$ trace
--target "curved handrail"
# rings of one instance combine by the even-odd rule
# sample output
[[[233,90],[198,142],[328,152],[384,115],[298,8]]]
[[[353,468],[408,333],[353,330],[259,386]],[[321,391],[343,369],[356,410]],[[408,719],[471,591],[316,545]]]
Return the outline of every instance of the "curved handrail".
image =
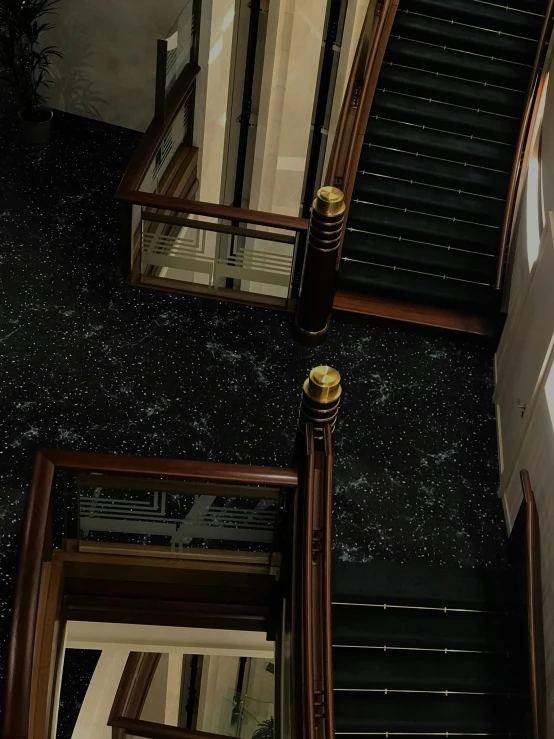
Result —
[[[353,187],[366,129],[380,71],[398,6],[400,0],[383,0],[377,25],[374,31],[374,7],[370,2],[358,44],[339,118],[339,123],[326,176],[325,184],[338,187],[343,191],[346,205],[345,223],[346,223]],[[363,81],[359,97],[355,93],[355,84],[363,67]],[[372,34],[364,67],[363,64],[364,52],[370,32]],[[337,258],[337,270],[340,262],[341,248],[339,248]],[[356,111],[352,117],[352,109]]]
[[[531,709],[532,735],[533,739],[546,739],[547,712],[546,707],[546,688],[545,655],[543,624],[541,571],[540,558],[540,530],[535,500],[528,471],[522,469],[520,476],[525,508],[525,556],[525,573],[528,629],[529,681],[531,701]]]
[[[304,543],[302,560],[303,564],[302,571],[302,633],[303,647],[302,651],[303,661],[303,690],[304,736],[308,739],[315,739],[316,734],[314,721],[315,709],[314,645],[314,622],[313,583],[313,526],[315,499],[315,447],[313,425],[308,423],[306,429],[307,452],[304,491],[303,539]]]
[[[231,482],[292,488],[298,485],[297,471],[289,469],[165,459],[160,459],[53,450],[39,450],[36,455],[24,515],[19,563],[13,602],[11,627],[5,663],[5,671],[2,691],[0,731],[0,739],[26,739],[29,735],[29,720],[31,704],[31,686],[34,648],[40,592],[42,564],[48,554],[52,486],[56,469],[96,472],[105,472],[200,479],[211,482]]]
[[[341,166],[341,157],[344,153],[344,146],[349,140],[354,127],[356,111],[358,107],[357,92],[362,86],[372,41],[372,34],[377,7],[377,0],[370,0],[359,37],[340,111],[339,117],[324,184],[341,188],[343,175]]]
[[[554,0],[549,0],[545,17],[538,43],[538,46],[530,79],[526,105],[518,136],[510,178],[502,228],[495,283],[495,289],[501,289],[503,282],[516,211],[516,203],[529,157],[533,130],[540,102],[541,94],[545,80],[546,71],[543,67],[544,61],[548,46],[548,37],[551,26],[554,7]]]
[[[309,421],[306,425],[306,453],[303,498],[302,609],[302,661],[303,684],[302,693],[304,724],[303,736],[309,739],[331,739],[335,736],[332,663],[331,584],[332,516],[332,469],[333,465],[331,424],[323,425],[323,451],[316,444],[313,424]]]
[[[147,652],[149,653],[131,652],[125,665],[112,706],[108,720],[109,727],[112,721],[122,718],[140,718],[150,687],[161,658],[161,653]],[[114,728],[113,739],[124,739],[126,734],[125,729],[121,728]]]

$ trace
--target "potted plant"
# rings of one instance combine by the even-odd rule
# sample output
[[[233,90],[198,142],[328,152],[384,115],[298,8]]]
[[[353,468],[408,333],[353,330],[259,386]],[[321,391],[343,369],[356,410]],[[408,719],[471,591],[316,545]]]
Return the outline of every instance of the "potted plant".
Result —
[[[32,145],[44,145],[49,142],[51,123],[53,114],[51,109],[45,105],[43,93],[50,83],[47,75],[52,57],[61,57],[60,53],[54,46],[42,46],[40,40],[41,35],[53,27],[43,19],[46,15],[55,12],[59,0],[0,0],[0,77],[17,95],[19,103],[19,115],[25,140]]]

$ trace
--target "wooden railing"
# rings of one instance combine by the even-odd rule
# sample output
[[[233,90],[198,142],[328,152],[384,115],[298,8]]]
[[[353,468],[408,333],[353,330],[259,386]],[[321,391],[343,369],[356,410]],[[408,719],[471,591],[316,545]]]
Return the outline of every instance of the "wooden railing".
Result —
[[[188,63],[165,98],[163,87],[159,93],[156,114],[134,153],[115,195],[122,208],[122,245],[120,263],[121,272],[130,278],[133,283],[178,290],[192,294],[215,295],[220,298],[290,308],[294,270],[301,260],[296,259],[296,238],[307,230],[308,220],[296,217],[194,200],[198,187],[197,150],[194,146],[194,107],[196,83],[200,67],[195,63]],[[214,248],[204,246],[205,232],[216,232],[229,235],[233,239],[250,239],[245,258],[241,257],[242,247],[231,246],[230,253],[216,261]],[[264,273],[269,285],[285,288],[280,302],[270,297],[267,290],[241,290],[235,287],[225,289],[216,278],[216,270],[210,267],[210,258],[214,264],[221,264],[222,281],[235,279],[264,284]],[[161,267],[173,267],[189,273],[209,274],[209,288],[204,287],[204,279],[180,280],[166,280],[158,276]],[[141,261],[145,235],[148,242],[155,238],[156,253],[145,268]],[[182,229],[188,229],[198,243],[191,246],[191,238],[179,239]],[[271,233],[258,230],[257,226],[280,230]],[[183,132],[183,110],[186,123],[184,141],[180,138]],[[262,248],[254,249],[251,244],[264,242]],[[165,74],[162,69],[157,76],[165,82]],[[219,219],[219,223],[199,219]],[[284,249],[282,243],[292,245]]]
[[[142,653],[132,652],[129,656],[121,678],[108,720],[108,726],[113,727],[112,739],[124,739],[134,737],[142,737],[146,739],[224,739],[222,735],[188,729],[144,720],[140,718],[161,654],[157,653]]]
[[[275,487],[295,488],[298,481],[296,470],[289,469],[178,460],[132,457],[53,450],[40,450],[36,456],[23,521],[20,556],[13,602],[11,628],[6,654],[1,706],[0,739],[27,739],[30,735],[32,681],[33,677],[35,645],[43,563],[52,559],[52,492],[55,473],[59,469],[68,470],[172,478]]]
[[[307,422],[305,432],[306,454],[303,466],[301,497],[297,509],[301,531],[296,554],[298,561],[295,596],[297,604],[296,616],[293,620],[292,679],[292,696],[296,703],[294,707],[296,735],[309,739],[334,739],[333,673],[332,668],[331,576],[332,523],[331,519],[332,497],[332,439],[331,423],[323,426],[323,440],[315,439],[313,422]]]
[[[398,6],[399,0],[384,0],[380,2],[370,0],[357,47],[344,98],[324,184],[339,188],[344,193],[346,206],[346,221],[366,129],[380,71]],[[339,250],[337,269],[340,258]]]
[[[526,103],[516,146],[510,179],[502,228],[495,284],[496,289],[502,289],[511,241],[514,236],[514,225],[517,214],[524,181],[527,172],[533,133],[548,70],[544,69],[544,63],[552,30],[552,26],[554,7],[554,0],[549,0],[544,21],[538,43],[537,51],[530,79]]]
[[[529,687],[531,703],[531,735],[533,739],[546,739],[547,714],[545,658],[540,552],[540,530],[535,500],[528,471],[523,469],[520,474],[523,496],[525,528],[525,561],[524,568],[526,595],[529,666]]]

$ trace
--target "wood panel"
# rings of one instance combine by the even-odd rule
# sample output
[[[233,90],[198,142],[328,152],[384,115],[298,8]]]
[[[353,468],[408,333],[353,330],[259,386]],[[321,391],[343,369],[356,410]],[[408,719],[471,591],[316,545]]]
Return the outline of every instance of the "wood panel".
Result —
[[[357,314],[392,320],[469,333],[489,337],[494,336],[496,329],[496,321],[490,317],[464,313],[449,309],[441,308],[381,297],[338,291],[335,296],[333,307],[335,311]]]

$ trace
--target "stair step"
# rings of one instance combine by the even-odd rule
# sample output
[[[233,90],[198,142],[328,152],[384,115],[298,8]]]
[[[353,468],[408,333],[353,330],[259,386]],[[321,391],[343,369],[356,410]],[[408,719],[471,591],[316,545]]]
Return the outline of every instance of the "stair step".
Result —
[[[381,602],[402,604],[455,607],[505,611],[508,605],[515,606],[517,602],[512,570],[459,569],[443,567],[432,567],[418,564],[402,565],[381,561],[366,563],[343,562],[336,556],[333,560],[332,592],[334,601],[361,602],[375,602],[375,598],[379,598]]]
[[[402,37],[390,37],[386,53],[385,60],[417,68],[459,77],[479,82],[527,91],[531,69],[529,66],[515,64],[481,55],[469,53],[458,49],[450,49],[423,41],[413,40]]]
[[[432,244],[424,244],[407,240],[353,231],[351,227],[346,231],[343,248],[343,257],[356,260],[425,271],[472,281],[493,284],[496,272],[497,262],[495,257],[459,250],[443,248]]]
[[[467,166],[457,161],[447,161],[424,155],[417,155],[411,152],[386,148],[376,145],[365,144],[362,148],[358,169],[378,174],[383,174],[414,181],[418,183],[454,189],[460,189],[467,194],[478,194],[502,199],[506,196],[510,174],[474,166]]]
[[[510,173],[514,155],[514,146],[481,140],[469,136],[445,132],[410,124],[377,117],[373,114],[369,119],[365,137],[365,142],[439,158],[475,165]]]
[[[385,295],[432,305],[438,305],[473,312],[483,312],[488,313],[498,309],[498,296],[493,288],[475,283],[457,281],[437,276],[405,271],[375,264],[362,265],[358,263],[342,260],[338,278],[338,289],[350,292],[365,293],[372,295]]]
[[[429,215],[403,211],[395,208],[367,204],[353,201],[350,207],[348,225],[363,231],[390,235],[394,237],[400,236],[425,243],[431,242],[442,246],[495,255],[499,236],[498,229],[486,226],[470,224]]]
[[[527,12],[504,5],[496,4],[492,2],[482,2],[478,0],[433,0],[409,0],[409,4],[404,1],[403,6],[408,5],[409,12],[415,12],[450,21],[456,21],[481,28],[485,28],[493,31],[506,33],[538,40],[543,20],[542,16],[533,12]]]
[[[411,12],[401,8],[397,13],[392,32],[395,36],[399,35],[410,39],[426,41],[450,48],[459,49],[463,51],[476,53],[493,58],[515,63],[525,64],[532,66],[536,51],[536,40],[501,34],[488,30],[458,23],[452,23],[445,20]]]
[[[482,693],[494,695],[523,695],[525,691],[526,669],[518,655],[497,655],[456,652],[434,652],[415,649],[369,649],[344,647],[333,649],[333,675],[335,691],[372,689],[463,692]]]
[[[497,734],[503,732],[513,734],[521,731],[524,718],[522,702],[509,697],[473,695],[438,695],[423,693],[372,693],[370,697],[366,693],[334,692],[336,733],[403,732],[420,733],[492,733]]]
[[[501,228],[505,207],[501,200],[471,194],[433,185],[428,185],[380,174],[375,174],[362,170],[356,177],[352,200],[362,200],[373,204],[393,207],[420,213],[439,216],[450,219],[456,218],[468,222]]]
[[[372,109],[372,115],[383,117],[401,122],[421,125],[449,133],[455,133],[476,137],[495,142],[513,145],[517,139],[520,125],[519,119],[500,116],[489,113],[420,98],[407,93],[400,93],[379,88],[375,93]]]
[[[513,636],[517,632],[520,621],[519,615],[507,611],[435,610],[428,608],[393,608],[388,597],[388,607],[376,606],[334,604],[333,609],[333,644],[340,645],[410,647],[429,649],[453,649],[482,651],[503,654],[514,651]]]
[[[526,100],[526,89],[520,91],[487,85],[482,82],[460,79],[462,73],[461,69],[456,76],[447,76],[444,71],[426,71],[410,66],[398,65],[392,61],[383,66],[377,84],[378,88],[424,98],[458,107],[464,107],[485,112],[519,119]]]

